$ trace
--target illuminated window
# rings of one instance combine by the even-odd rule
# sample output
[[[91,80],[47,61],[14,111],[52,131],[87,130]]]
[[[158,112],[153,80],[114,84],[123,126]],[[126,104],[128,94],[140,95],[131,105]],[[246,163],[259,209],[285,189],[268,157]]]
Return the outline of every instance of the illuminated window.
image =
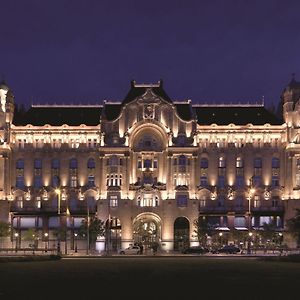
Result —
[[[109,201],[110,205],[110,207],[117,207],[118,205],[118,196],[116,195],[110,195]]]
[[[224,157],[222,155],[220,158],[219,156],[219,160],[218,167],[221,168],[226,168],[226,161]]]
[[[257,195],[255,195],[254,198],[254,204],[253,204],[255,208],[259,208],[261,205],[260,197]]]
[[[23,207],[23,197],[22,196],[18,196],[17,199],[17,207],[22,209]]]

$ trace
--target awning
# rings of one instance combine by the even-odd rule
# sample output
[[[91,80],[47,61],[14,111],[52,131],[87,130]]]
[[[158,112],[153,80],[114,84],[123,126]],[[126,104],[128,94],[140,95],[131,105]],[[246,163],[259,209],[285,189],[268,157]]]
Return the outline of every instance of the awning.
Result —
[[[227,227],[217,227],[216,230],[225,231],[229,231],[231,230]]]
[[[235,227],[236,230],[248,230],[248,228],[244,227]]]

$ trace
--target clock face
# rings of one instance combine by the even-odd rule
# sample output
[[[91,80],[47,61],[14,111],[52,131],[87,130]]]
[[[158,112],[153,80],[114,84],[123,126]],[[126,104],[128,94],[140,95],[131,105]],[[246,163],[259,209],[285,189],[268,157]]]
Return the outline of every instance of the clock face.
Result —
[[[154,117],[154,109],[153,105],[148,105],[150,104],[144,106],[144,118],[149,119],[153,119]]]

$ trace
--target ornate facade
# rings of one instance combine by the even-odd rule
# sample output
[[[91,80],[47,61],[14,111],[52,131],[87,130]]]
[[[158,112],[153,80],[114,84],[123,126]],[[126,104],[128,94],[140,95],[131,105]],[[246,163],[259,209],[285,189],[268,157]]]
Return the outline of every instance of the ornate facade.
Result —
[[[103,105],[32,105],[27,111],[16,109],[12,92],[4,82],[0,86],[0,219],[10,221],[16,233],[16,245],[21,246],[23,232],[31,228],[40,234],[41,240],[55,243],[55,231],[63,225],[68,231],[69,249],[74,249],[78,229],[83,219],[94,214],[103,221],[110,220],[111,230],[109,235],[98,240],[96,247],[100,252],[107,245],[114,250],[139,241],[146,247],[157,241],[163,251],[180,250],[184,245],[198,243],[194,231],[194,222],[201,215],[219,231],[261,229],[264,223],[274,223],[280,233],[283,229],[286,220],[295,214],[295,208],[300,206],[300,107],[298,101],[300,97],[300,84],[293,79],[283,91],[280,106],[283,110],[279,116],[267,110],[263,104],[215,105],[193,104],[190,100],[178,102],[171,100],[165,92],[161,80],[156,84],[138,84],[133,80],[128,94],[122,102],[104,101]]]

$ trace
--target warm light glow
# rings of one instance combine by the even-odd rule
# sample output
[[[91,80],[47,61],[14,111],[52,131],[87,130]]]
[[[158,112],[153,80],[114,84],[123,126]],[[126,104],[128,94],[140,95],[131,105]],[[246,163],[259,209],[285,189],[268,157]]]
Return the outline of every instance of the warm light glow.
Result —
[[[61,193],[60,189],[55,189],[55,193],[59,195],[61,194]]]

